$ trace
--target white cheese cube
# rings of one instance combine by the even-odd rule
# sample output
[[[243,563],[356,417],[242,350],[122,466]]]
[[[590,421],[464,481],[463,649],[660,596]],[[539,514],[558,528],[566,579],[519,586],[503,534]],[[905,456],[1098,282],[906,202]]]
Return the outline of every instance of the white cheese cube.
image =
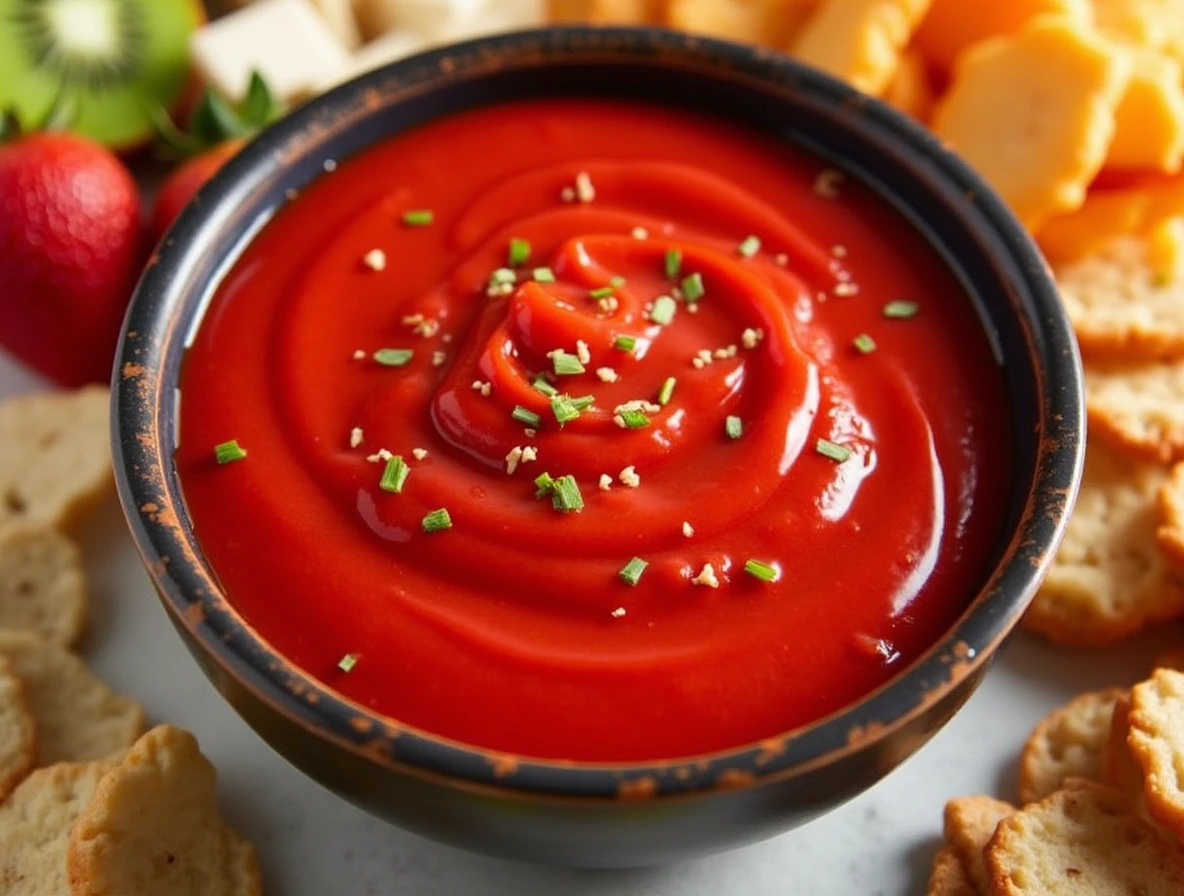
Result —
[[[346,49],[353,51],[362,43],[360,30],[354,15],[352,0],[311,0],[314,6],[328,25],[332,32]]]
[[[314,92],[318,85],[338,76],[351,65],[350,55],[308,0],[261,0],[204,26],[192,35],[189,46],[191,59],[203,80],[232,102],[240,102],[244,97],[252,70],[258,70],[276,95],[289,102],[299,101]]]
[[[545,21],[545,0],[354,0],[356,16],[365,36],[377,36],[395,29],[414,31],[427,38],[443,42],[488,33],[540,25]]]

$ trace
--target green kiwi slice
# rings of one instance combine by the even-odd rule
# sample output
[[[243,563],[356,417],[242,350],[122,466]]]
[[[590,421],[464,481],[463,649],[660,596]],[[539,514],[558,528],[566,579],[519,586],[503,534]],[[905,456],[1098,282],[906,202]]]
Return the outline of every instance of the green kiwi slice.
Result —
[[[154,116],[162,109],[173,110],[188,85],[188,37],[205,18],[198,0],[0,0],[0,108],[11,107],[26,126],[35,126],[57,105],[65,105],[73,116],[71,129],[119,150],[145,143],[154,134]]]

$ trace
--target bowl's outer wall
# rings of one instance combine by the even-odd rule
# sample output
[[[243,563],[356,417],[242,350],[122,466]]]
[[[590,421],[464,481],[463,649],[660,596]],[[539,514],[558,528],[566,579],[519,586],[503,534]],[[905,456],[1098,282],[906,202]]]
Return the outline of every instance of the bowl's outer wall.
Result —
[[[120,493],[137,542],[172,619],[208,676],[249,723],[293,763],[355,802],[415,830],[473,849],[527,859],[585,865],[636,865],[676,859],[769,836],[853,797],[913,752],[962,705],[1033,593],[1061,536],[1079,481],[1083,447],[1080,366],[1072,336],[1038,253],[994,194],[921,128],[833,80],[763,51],[643,29],[554,29],[486,40],[429,54],[363,78],[294,113],[229,163],[182,216],[146,273],[132,305],[115,375],[115,446]],[[606,95],[682,104],[747,122],[814,150],[875,189],[915,223],[958,272],[1002,358],[1014,420],[1012,515],[998,565],[979,598],[946,639],[889,685],[827,721],[750,748],[698,759],[629,767],[580,767],[494,756],[367,716],[270,652],[227,604],[196,546],[171,458],[175,438],[174,397],[187,336],[199,322],[213,285],[255,228],[295,191],[322,174],[325,159],[343,160],[391,134],[452,111],[513,98],[559,94]]]

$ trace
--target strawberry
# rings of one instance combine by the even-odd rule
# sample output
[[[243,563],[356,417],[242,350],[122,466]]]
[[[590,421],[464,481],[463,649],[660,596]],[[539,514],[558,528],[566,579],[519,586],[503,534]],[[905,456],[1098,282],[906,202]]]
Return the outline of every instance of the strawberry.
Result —
[[[161,185],[154,202],[149,230],[152,243],[158,242],[193,196],[242,145],[242,140],[230,139],[215,145],[186,160],[171,172]]]
[[[117,156],[91,139],[65,133],[35,132],[0,143],[0,345],[22,362],[65,387],[109,380],[117,336],[142,263],[139,193],[135,179]],[[6,117],[5,136],[14,129],[11,117]]]

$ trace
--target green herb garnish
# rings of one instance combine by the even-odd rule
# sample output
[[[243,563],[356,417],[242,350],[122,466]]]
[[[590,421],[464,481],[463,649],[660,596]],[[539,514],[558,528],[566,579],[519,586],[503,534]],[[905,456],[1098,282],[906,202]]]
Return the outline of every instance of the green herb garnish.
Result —
[[[542,421],[540,415],[533,411],[518,404],[511,412],[512,419],[530,428],[538,428]]]
[[[658,297],[654,302],[650,314],[650,320],[655,323],[663,326],[668,325],[673,321],[677,306],[673,298],[664,295]]]
[[[868,334],[864,333],[856,337],[853,341],[854,346],[861,354],[869,354],[875,351],[877,346],[873,338]]]
[[[410,349],[383,348],[377,351],[373,355],[373,360],[377,363],[383,366],[394,367],[401,367],[410,362],[414,355],[414,351]]]
[[[422,520],[422,527],[424,532],[429,534],[446,530],[452,528],[452,521],[449,513],[446,508],[440,508],[425,515]]]
[[[731,415],[726,418],[725,425],[725,431],[728,438],[734,440],[741,438],[743,434],[743,420],[738,416]]]
[[[909,300],[895,300],[887,303],[882,309],[884,317],[892,319],[908,319],[914,317],[919,311],[919,303]]]
[[[648,565],[648,562],[637,557],[633,557],[618,573],[619,578],[627,584],[631,586],[636,586]]]
[[[660,389],[658,396],[658,404],[662,406],[667,406],[672,397],[676,383],[676,378],[672,376],[666,379]]]
[[[632,354],[636,346],[636,338],[631,336],[623,335],[616,337],[614,343],[614,349]]]
[[[577,375],[585,373],[585,368],[577,356],[561,350],[558,350],[550,355],[553,363],[554,373],[558,376],[564,376]]]
[[[685,278],[684,278],[681,284],[681,290],[684,298],[688,303],[693,303],[702,298],[705,294],[705,289],[701,274],[697,272]]]
[[[358,659],[357,654],[347,653],[339,661],[337,665],[342,672],[349,673],[356,666]]]
[[[390,492],[401,493],[411,470],[400,455],[396,455],[388,459],[379,484],[381,489]]]
[[[754,235],[749,235],[738,245],[737,250],[740,255],[746,258],[752,258],[759,252],[762,244],[760,239]]]
[[[579,487],[573,475],[565,475],[555,480],[552,495],[553,508],[563,513],[578,512],[584,508],[584,502]]]
[[[519,238],[512,238],[509,245],[508,255],[507,260],[510,267],[519,267],[526,264],[529,261],[531,253],[531,245],[529,241]]]
[[[543,283],[556,283],[556,278],[551,268],[547,267],[541,267],[533,269],[533,278],[536,282]]]
[[[749,559],[745,563],[743,568],[746,573],[763,582],[769,583],[776,582],[780,577],[780,571],[774,566],[753,559]]]
[[[540,373],[533,380],[532,385],[535,390],[548,397],[552,397],[558,394],[558,390],[550,383],[545,374]]]
[[[220,465],[242,460],[247,456],[246,450],[241,447],[237,440],[231,440],[214,446],[214,453],[216,461]]]
[[[612,296],[614,292],[614,288],[610,286],[594,289],[589,291],[589,295],[591,299],[598,300],[604,299]]]
[[[642,411],[637,409],[627,409],[620,411],[619,416],[626,429],[638,429],[650,425],[651,421],[648,415]]]
[[[625,277],[618,275],[614,275],[609,282],[614,289],[618,289],[626,285],[627,281]]]
[[[536,491],[535,495],[536,499],[540,499],[554,493],[555,489],[555,481],[548,472],[544,472],[534,479],[534,483],[536,486]]]
[[[665,255],[665,273],[667,278],[673,280],[677,279],[681,273],[682,259],[682,251],[675,249],[669,249]]]
[[[434,213],[430,210],[424,209],[406,211],[402,217],[403,223],[408,226],[419,227],[430,226],[434,221]]]
[[[816,445],[816,451],[821,455],[839,463],[844,462],[850,458],[853,453],[851,449],[828,440],[824,439],[818,439]]]

